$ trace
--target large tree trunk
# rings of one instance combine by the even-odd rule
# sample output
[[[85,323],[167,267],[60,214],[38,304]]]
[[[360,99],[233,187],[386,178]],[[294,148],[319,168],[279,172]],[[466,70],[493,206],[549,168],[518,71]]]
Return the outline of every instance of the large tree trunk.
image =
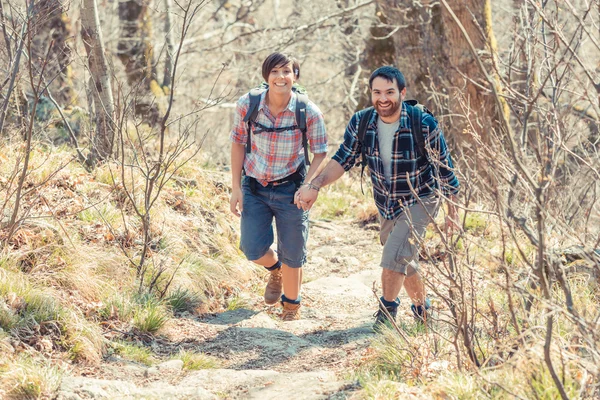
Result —
[[[395,43],[392,37],[393,29],[389,27],[379,25],[388,25],[389,19],[385,9],[382,5],[386,1],[378,1],[375,8],[376,22],[370,29],[370,37],[365,44],[365,49],[361,57],[362,75],[361,81],[367,81],[371,73],[377,68],[384,65],[396,65],[396,56]],[[366,86],[361,93],[358,103],[357,110],[363,109],[371,105],[371,98],[369,90]]]
[[[150,0],[120,0],[119,5],[120,34],[117,48],[118,56],[124,65],[129,85],[133,91],[135,100],[134,113],[152,126],[159,121],[159,113],[156,102],[154,99],[161,89],[157,81],[157,74],[154,56],[154,50],[151,43],[152,33],[149,11]],[[157,92],[153,94],[153,87]]]
[[[484,142],[490,142],[486,137],[489,129],[498,126],[498,112],[495,99],[486,76],[482,72],[467,40],[470,39],[490,75],[495,76],[493,61],[495,54],[495,39],[493,35],[491,16],[491,0],[449,0],[450,9],[442,7],[442,20],[446,52],[450,67],[447,79],[450,85],[450,111],[454,114],[465,114],[469,121],[456,121],[456,117],[451,122],[461,130],[474,128],[481,135]],[[461,23],[469,38],[466,38],[461,27]],[[456,16],[460,22],[456,21]]]
[[[448,9],[442,6],[440,2],[422,1],[420,6],[411,0],[377,0],[379,18],[382,22],[403,27],[391,35],[394,47],[394,58],[390,59],[388,46],[368,46],[365,60],[370,64],[377,63],[377,66],[392,63],[404,73],[407,81],[408,98],[415,98],[433,108],[438,115],[447,115],[443,120],[448,136],[458,138],[458,134],[473,127],[485,138],[490,128],[496,125],[497,118],[497,109],[495,100],[491,95],[491,89],[486,77],[481,71],[460,26],[462,25],[475,49],[480,56],[489,73],[493,75],[491,46],[494,46],[493,32],[491,26],[490,0],[447,0],[448,5],[460,22],[459,25]],[[371,71],[375,66],[366,65]]]
[[[114,105],[109,68],[105,55],[101,29],[99,23],[96,0],[83,0],[81,12],[82,29],[81,34],[87,53],[92,85],[91,90],[93,98],[95,111],[96,133],[94,137],[90,163],[110,157],[114,140]]]

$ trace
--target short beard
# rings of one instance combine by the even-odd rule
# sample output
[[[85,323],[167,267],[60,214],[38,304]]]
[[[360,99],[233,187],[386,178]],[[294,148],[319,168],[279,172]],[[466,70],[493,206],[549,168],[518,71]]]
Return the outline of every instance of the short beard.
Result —
[[[393,115],[399,110],[401,103],[399,102],[392,102],[392,107],[384,111],[382,111],[377,102],[374,106],[377,112],[380,117],[388,117]]]

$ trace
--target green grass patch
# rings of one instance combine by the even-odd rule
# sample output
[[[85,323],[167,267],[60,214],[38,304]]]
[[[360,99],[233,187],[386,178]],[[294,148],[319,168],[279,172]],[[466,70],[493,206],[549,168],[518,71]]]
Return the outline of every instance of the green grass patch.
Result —
[[[13,329],[18,324],[19,318],[15,313],[6,303],[4,299],[0,298],[0,328],[5,331],[9,331]]]
[[[133,320],[133,324],[135,328],[144,333],[154,334],[169,320],[170,316],[165,306],[159,301],[151,295],[147,295],[137,299],[138,303],[134,311]]]
[[[227,305],[227,311],[232,311],[240,309],[245,309],[250,307],[250,305],[247,299],[236,295],[229,299]]]
[[[122,219],[121,212],[113,205],[110,202],[106,201],[105,202],[94,207],[87,208],[83,210],[77,214],[77,218],[83,222],[92,223],[107,223],[113,226],[120,224]]]
[[[555,385],[550,373],[546,366],[541,364],[530,370],[529,384],[530,394],[531,398],[542,400],[552,400],[561,398],[559,391]],[[557,372],[563,382],[563,386],[569,398],[573,399],[578,398],[579,388],[580,387],[577,381],[568,373],[563,374],[558,369]],[[555,363],[555,368],[558,368],[557,363]]]
[[[0,395],[4,391],[7,399],[29,399],[52,398],[59,386],[62,378],[62,373],[58,368],[51,366],[50,362],[42,359],[36,359],[22,355],[13,361],[5,360],[0,361]]]
[[[350,205],[346,196],[341,193],[329,190],[331,191],[324,191],[322,195],[319,197],[316,209],[320,218],[325,219],[333,219],[338,218],[347,214],[350,208]]]
[[[487,220],[486,216],[481,213],[471,212],[466,215],[464,226],[465,231],[474,234],[483,234],[485,231],[489,222]]]
[[[187,370],[216,369],[221,367],[222,363],[218,358],[196,352],[184,350],[182,350],[172,358],[182,360],[184,364],[183,368]]]
[[[100,318],[104,320],[115,318],[123,322],[126,322],[133,318],[135,308],[130,298],[123,295],[116,295],[109,298],[103,302],[103,307],[99,311]]]
[[[363,186],[366,194],[362,193],[360,185],[360,173],[346,174],[332,185],[325,188],[319,192],[319,196],[317,201],[311,212],[311,217],[321,219],[330,219],[349,218],[363,220],[370,219],[375,209],[372,203],[372,195],[370,191],[370,183],[363,178]]]
[[[124,341],[115,341],[110,343],[110,348],[114,354],[119,356],[124,359],[132,361],[143,364],[143,365],[150,366],[157,362],[157,359],[150,349],[142,346]]]
[[[194,312],[197,307],[203,302],[200,296],[194,292],[186,288],[178,287],[167,296],[164,301],[167,306],[175,313],[190,312]]]

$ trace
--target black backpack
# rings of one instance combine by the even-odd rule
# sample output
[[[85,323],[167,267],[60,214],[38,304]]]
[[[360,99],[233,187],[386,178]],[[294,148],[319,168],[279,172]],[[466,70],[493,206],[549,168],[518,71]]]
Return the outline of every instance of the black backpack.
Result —
[[[407,100],[405,102],[411,123],[411,132],[417,146],[417,152],[419,157],[429,163],[429,156],[426,149],[422,131],[422,116],[423,112],[433,115],[428,109],[416,100]],[[370,107],[362,111],[363,115],[361,116],[357,135],[359,142],[361,145],[361,160],[356,166],[361,166],[361,191],[362,189],[362,177],[367,163],[365,153],[364,139],[368,125],[374,111],[374,107]]]
[[[262,132],[280,132],[290,130],[300,129],[302,133],[302,142],[304,150],[305,164],[310,165],[308,150],[307,130],[306,121],[306,110],[308,102],[308,96],[302,87],[295,85],[291,88],[297,95],[295,114],[296,124],[290,127],[274,128],[266,127],[256,122],[261,96],[269,87],[264,83],[260,86],[249,91],[249,107],[243,121],[247,123],[248,129],[248,136],[246,146],[246,153],[251,153],[251,124],[259,126]]]

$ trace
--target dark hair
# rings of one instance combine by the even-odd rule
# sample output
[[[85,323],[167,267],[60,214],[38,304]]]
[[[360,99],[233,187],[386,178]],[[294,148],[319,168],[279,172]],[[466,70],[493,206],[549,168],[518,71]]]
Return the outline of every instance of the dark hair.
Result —
[[[406,83],[404,75],[396,68],[392,66],[384,66],[375,70],[371,75],[369,79],[369,88],[372,89],[372,83],[375,78],[380,77],[385,79],[390,82],[396,80],[399,92],[401,91],[406,87]]]
[[[291,56],[283,53],[276,52],[269,55],[264,61],[262,65],[262,75],[265,81],[268,82],[268,78],[270,73],[273,68],[280,67],[284,66],[291,63],[296,81],[300,76],[300,69],[299,64],[297,60]]]

